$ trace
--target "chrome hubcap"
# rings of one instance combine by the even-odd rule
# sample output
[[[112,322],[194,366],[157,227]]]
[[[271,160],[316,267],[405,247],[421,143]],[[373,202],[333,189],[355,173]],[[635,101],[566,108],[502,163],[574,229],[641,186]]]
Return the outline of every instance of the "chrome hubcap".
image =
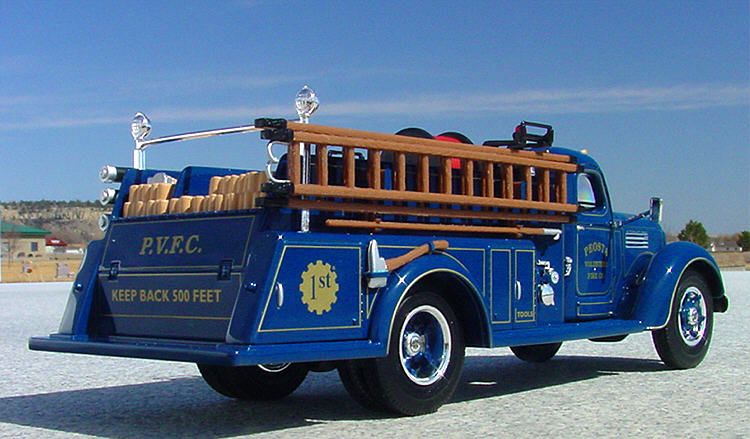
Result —
[[[405,349],[408,356],[412,357],[416,355],[425,351],[425,337],[413,332],[405,335]]]
[[[679,324],[680,334],[684,342],[689,346],[696,346],[703,340],[706,331],[707,313],[706,302],[702,292],[697,288],[693,286],[686,289],[681,301],[679,312]]]
[[[423,386],[431,385],[444,376],[450,362],[451,340],[449,325],[442,313],[434,307],[429,305],[423,305],[411,311],[406,318],[400,332],[401,345],[399,351],[401,366],[407,377],[416,384]]]
[[[272,373],[276,373],[281,372],[288,368],[292,363],[272,363],[270,364],[259,364],[257,367],[266,372]]]

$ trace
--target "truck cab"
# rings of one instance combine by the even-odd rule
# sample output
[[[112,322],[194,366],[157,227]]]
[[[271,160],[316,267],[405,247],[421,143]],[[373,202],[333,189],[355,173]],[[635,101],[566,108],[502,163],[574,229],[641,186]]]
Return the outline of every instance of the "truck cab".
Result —
[[[619,341],[631,333],[651,331],[660,357],[672,368],[696,367],[706,354],[711,338],[714,312],[726,312],[728,305],[718,268],[706,250],[688,243],[666,244],[661,226],[661,200],[653,198],[649,210],[634,216],[613,212],[603,171],[587,153],[552,146],[552,126],[523,121],[511,139],[473,144],[466,136],[452,132],[435,136],[414,128],[392,135],[307,123],[318,102],[312,90],[302,89],[296,102],[301,121],[261,118],[249,125],[148,139],[151,122],[139,112],[131,127],[136,144],[133,167],[105,166],[99,176],[112,186],[103,191],[102,202],[113,207],[100,221],[105,237],[90,244],[57,333],[29,339],[30,349],[194,362],[210,387],[229,397],[244,399],[276,399],[292,393],[309,372],[337,369],[350,395],[366,407],[409,415],[432,412],[449,399],[458,384],[466,347],[509,347],[522,360],[536,362],[552,359],[562,343],[569,340]],[[190,166],[180,170],[148,169],[145,165],[146,147],[219,135],[261,133],[269,163],[261,170]]]

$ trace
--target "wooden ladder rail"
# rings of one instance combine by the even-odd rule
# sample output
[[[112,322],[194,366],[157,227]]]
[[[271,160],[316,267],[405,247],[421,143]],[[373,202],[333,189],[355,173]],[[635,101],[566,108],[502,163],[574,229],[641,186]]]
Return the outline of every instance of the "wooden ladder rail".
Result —
[[[578,166],[567,156],[545,152],[515,151],[476,145],[458,144],[439,141],[289,122],[288,126],[295,132],[288,151],[288,177],[292,185],[292,196],[315,197],[319,199],[338,197],[361,200],[452,204],[490,208],[521,209],[521,213],[509,215],[498,212],[497,219],[510,219],[536,221],[541,217],[553,218],[551,222],[560,221],[564,215],[577,212],[577,205],[567,203],[567,174],[578,171]],[[301,185],[300,142],[316,145],[317,181]],[[342,147],[343,185],[330,185],[328,179],[328,145]],[[356,180],[356,149],[367,150],[367,187],[357,187]],[[392,189],[382,189],[382,152],[393,152],[393,178]],[[407,190],[406,155],[417,157],[416,190]],[[430,192],[430,157],[440,159],[438,192]],[[526,190],[517,197],[514,190],[514,167],[520,171]],[[460,183],[458,193],[454,193],[452,161],[455,157],[462,162],[458,174]],[[475,210],[454,210],[449,218],[476,218]],[[480,193],[474,193],[475,165],[479,166]],[[533,215],[526,213],[529,208],[559,215]],[[532,166],[537,172],[537,182],[535,186],[532,180]],[[447,213],[446,209],[436,209],[436,216]],[[551,191],[553,171],[555,175],[555,192]],[[339,203],[341,210],[347,211],[346,203]],[[406,214],[415,208],[398,209]],[[310,203],[294,202],[299,208]],[[500,185],[500,192],[495,190],[496,180]],[[483,217],[493,218],[491,212]],[[496,167],[500,171],[496,178]]]

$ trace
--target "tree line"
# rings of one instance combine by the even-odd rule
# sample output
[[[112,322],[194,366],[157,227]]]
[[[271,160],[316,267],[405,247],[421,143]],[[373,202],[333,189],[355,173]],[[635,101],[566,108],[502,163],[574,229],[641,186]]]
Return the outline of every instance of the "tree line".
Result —
[[[701,222],[693,220],[690,220],[676,237],[681,241],[687,241],[692,242],[704,248],[708,248],[711,244],[711,240],[708,235],[705,228]],[[736,234],[733,238],[735,244],[742,249],[743,252],[750,251],[750,231],[743,231]]]
[[[83,200],[70,200],[66,201],[52,200],[41,199],[43,200],[25,201],[27,200],[15,201],[8,201],[6,202],[0,201],[0,206],[7,209],[43,210],[55,207],[99,207],[100,205],[97,201]]]

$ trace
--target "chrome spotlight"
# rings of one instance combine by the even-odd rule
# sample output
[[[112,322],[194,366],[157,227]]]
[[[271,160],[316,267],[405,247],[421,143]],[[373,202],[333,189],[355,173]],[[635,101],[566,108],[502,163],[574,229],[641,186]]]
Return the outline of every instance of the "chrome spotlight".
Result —
[[[146,115],[138,111],[135,115],[131,123],[131,134],[134,140],[137,142],[143,141],[149,134],[151,130],[151,125],[150,121]]]
[[[295,106],[301,122],[307,122],[310,116],[316,111],[319,106],[319,101],[315,92],[306,85],[297,93],[295,100]]]

